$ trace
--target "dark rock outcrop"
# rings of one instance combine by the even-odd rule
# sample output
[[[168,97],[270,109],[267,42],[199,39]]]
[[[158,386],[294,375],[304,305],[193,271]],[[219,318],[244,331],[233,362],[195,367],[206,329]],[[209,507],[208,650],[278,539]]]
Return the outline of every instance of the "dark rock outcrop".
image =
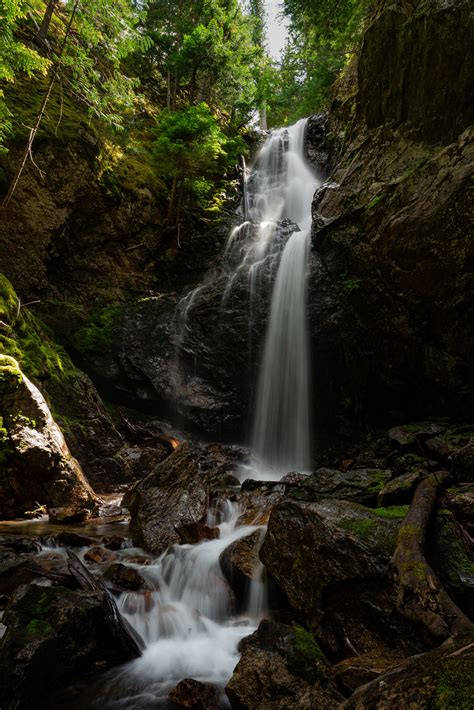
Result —
[[[102,601],[97,594],[75,592],[62,587],[43,587],[32,585],[19,587],[12,597],[5,612],[4,619],[7,630],[3,640],[0,664],[3,678],[8,678],[8,683],[2,683],[0,691],[0,701],[5,710],[16,708],[27,709],[37,704],[38,697],[44,699],[74,674],[93,669],[96,662],[111,664],[129,660],[112,635],[106,621]]]
[[[312,501],[330,498],[348,500],[368,506],[375,506],[378,494],[391,479],[391,471],[387,470],[360,468],[351,469],[345,472],[333,469],[321,468],[299,483],[291,493],[292,497],[302,500]]]
[[[306,710],[314,708],[336,708],[342,698],[335,686],[328,679],[328,663],[313,636],[301,627],[292,627],[269,621],[263,621],[256,632],[241,642],[242,656],[226,689],[233,710],[280,710],[297,707]]]
[[[327,500],[316,503],[304,503],[291,500],[286,500],[274,507],[260,554],[269,574],[284,594],[294,612],[315,632],[333,658],[340,659],[351,655],[367,653],[383,647],[403,649],[408,653],[425,648],[416,632],[397,611],[388,569],[389,561],[395,546],[396,535],[401,518],[386,516],[385,511],[375,511],[347,501]]]
[[[87,517],[98,509],[98,500],[87,480],[77,460],[72,457],[60,428],[54,420],[44,398],[38,389],[20,370],[16,361],[8,356],[0,355],[0,394],[4,425],[8,433],[8,440],[12,450],[6,475],[1,484],[0,495],[4,515],[11,515],[11,511],[22,514],[28,506],[37,507],[39,503],[51,508],[68,508],[72,515],[77,514]]]

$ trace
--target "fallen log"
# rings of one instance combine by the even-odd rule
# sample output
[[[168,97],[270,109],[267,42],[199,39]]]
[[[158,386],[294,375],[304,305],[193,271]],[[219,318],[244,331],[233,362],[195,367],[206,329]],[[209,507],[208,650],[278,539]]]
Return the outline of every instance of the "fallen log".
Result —
[[[397,606],[404,616],[424,628],[430,638],[441,641],[453,636],[474,632],[474,625],[451,598],[443,587],[437,575],[425,559],[424,548],[429,521],[440,489],[450,474],[446,471],[440,471],[429,476],[418,485],[408,512],[402,523],[398,533],[395,551],[391,560],[392,571],[398,587]]]
[[[71,574],[77,582],[80,588],[86,591],[92,591],[102,596],[107,620],[113,636],[119,646],[130,659],[137,658],[142,655],[143,644],[142,640],[128,622],[120,616],[117,607],[113,598],[106,586],[89,571],[74,552],[67,550],[68,562],[68,568]]]

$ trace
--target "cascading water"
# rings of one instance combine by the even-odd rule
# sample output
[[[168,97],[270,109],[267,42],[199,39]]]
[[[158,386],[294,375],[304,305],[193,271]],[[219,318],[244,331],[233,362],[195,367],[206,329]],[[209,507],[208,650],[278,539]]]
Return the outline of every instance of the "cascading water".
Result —
[[[207,525],[219,529],[219,538],[194,544],[174,545],[158,558],[145,565],[128,561],[133,550],[126,550],[121,558],[122,563],[138,570],[146,582],[146,592],[123,592],[116,600],[120,612],[141,638],[144,646],[143,656],[110,673],[93,692],[101,701],[88,700],[89,706],[104,709],[126,708],[132,710],[147,708],[168,707],[166,699],[171,689],[185,678],[191,678],[223,687],[228,681],[239,658],[238,645],[240,640],[254,631],[265,612],[266,601],[265,584],[258,571],[249,587],[244,611],[237,616],[234,607],[232,594],[221,570],[219,558],[228,545],[264,527],[237,524],[242,511],[237,504],[222,499],[208,512]],[[221,707],[228,707],[224,694]]]
[[[246,185],[244,214],[249,218],[232,232],[226,250],[228,262],[238,264],[230,278],[224,296],[224,301],[228,298],[237,275],[243,271],[248,271],[251,325],[253,304],[263,280],[275,278],[263,355],[259,373],[253,425],[251,476],[262,479],[277,479],[290,470],[308,471],[310,466],[309,379],[309,354],[306,305],[306,287],[311,221],[311,204],[318,181],[305,156],[305,140],[306,118],[289,127],[272,132],[259,153]],[[250,475],[247,466],[244,475]]]

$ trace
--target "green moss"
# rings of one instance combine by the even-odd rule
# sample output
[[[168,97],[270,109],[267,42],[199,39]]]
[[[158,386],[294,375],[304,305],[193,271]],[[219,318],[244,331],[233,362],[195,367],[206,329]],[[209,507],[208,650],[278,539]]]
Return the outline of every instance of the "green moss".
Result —
[[[408,512],[409,506],[405,505],[400,506],[380,507],[372,510],[372,512],[382,518],[389,519],[393,519],[404,518]]]
[[[33,636],[48,635],[54,633],[54,629],[47,621],[40,619],[32,619],[28,624],[26,628],[26,633]]]
[[[313,684],[324,677],[324,672],[320,665],[324,662],[324,656],[318,644],[313,635],[301,627],[294,627],[294,638],[291,651],[286,658],[286,665],[291,673],[304,679],[309,683]]]
[[[444,659],[441,664],[434,700],[434,708],[437,710],[471,710],[474,694],[474,680],[473,663],[472,658],[458,658]]]
[[[372,209],[374,207],[383,199],[384,195],[384,193],[382,192],[374,197],[366,206],[365,209],[368,211]]]
[[[369,476],[373,482],[368,488],[368,492],[372,494],[376,494],[380,492],[387,482],[387,476],[385,471],[379,470],[369,472]]]
[[[360,288],[362,284],[362,280],[356,277],[352,277],[348,275],[343,273],[341,277],[340,285],[342,289],[346,294],[350,294],[351,292]]]
[[[341,520],[339,524],[343,529],[359,537],[364,538],[371,534],[376,523],[377,522],[369,517],[361,517],[359,518],[350,518]]]
[[[120,312],[120,306],[113,305],[96,312],[92,316],[88,323],[84,325],[72,334],[70,338],[72,344],[77,351],[81,353],[94,352],[110,352],[112,344],[116,320]]]

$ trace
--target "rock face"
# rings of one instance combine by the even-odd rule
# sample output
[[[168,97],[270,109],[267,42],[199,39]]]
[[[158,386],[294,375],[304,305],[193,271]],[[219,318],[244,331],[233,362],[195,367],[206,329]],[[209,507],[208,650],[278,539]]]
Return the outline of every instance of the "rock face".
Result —
[[[260,554],[269,574],[283,592],[296,614],[315,632],[333,658],[340,659],[355,653],[362,654],[382,648],[400,648],[413,652],[424,648],[414,630],[397,613],[388,572],[388,564],[393,551],[400,518],[386,518],[372,510],[347,501],[327,500],[316,503],[308,503],[286,500],[274,507]]]
[[[268,621],[262,621],[257,632],[241,641],[242,656],[226,689],[233,710],[253,710],[257,707],[261,710],[286,710],[290,708],[300,708],[304,710],[311,710],[315,708],[336,708],[342,698],[335,687],[329,682],[327,676],[328,664],[313,636],[301,627],[292,627]]]
[[[124,500],[124,504],[130,509],[131,521],[130,527],[133,538],[136,543],[155,553],[163,552],[170,544],[179,544],[181,540],[177,527],[199,522],[206,515],[208,502],[208,493],[205,479],[201,474],[192,449],[184,443],[164,462],[157,467],[147,478],[131,489]]]
[[[468,234],[473,147],[470,126],[472,122],[472,58],[466,60],[473,20],[469,2],[436,1],[428,3],[379,2],[363,42],[358,69],[359,87],[354,99],[356,120],[345,138],[337,168],[331,174],[329,183],[316,193],[313,208],[313,252],[310,282],[310,307],[316,428],[320,449],[336,434],[338,440],[365,433],[369,427],[436,414],[472,415],[472,385],[474,374],[471,366],[473,301],[473,244]],[[341,136],[337,107],[331,118],[334,136]],[[464,28],[457,43],[448,39],[455,26]]]
[[[376,504],[378,492],[390,483],[391,471],[386,470],[362,468],[352,469],[346,472],[332,469],[322,468],[317,470],[310,476],[302,480],[292,493],[293,497],[303,500],[311,501],[330,498],[349,500],[365,505],[372,506]]]
[[[36,507],[40,503],[52,508],[67,506],[75,511],[84,511],[85,518],[97,509],[98,501],[79,464],[71,455],[61,431],[54,420],[42,394],[19,369],[15,359],[0,355],[0,392],[4,423],[12,451],[6,478],[2,485],[0,493],[5,513],[9,514],[11,510],[22,513],[30,506]]]
[[[26,709],[35,705],[38,698],[44,699],[64,681],[76,673],[92,669],[96,662],[118,663],[128,660],[118,648],[107,625],[101,600],[94,593],[79,593],[60,587],[42,587],[33,585],[19,587],[12,597],[6,609],[4,620],[7,630],[3,640],[0,664],[3,678],[8,678],[8,683],[2,683],[0,691],[0,701],[5,710],[16,708]]]
[[[448,641],[441,646],[427,653],[399,662],[394,669],[380,675],[372,682],[361,687],[341,706],[341,710],[386,710],[405,707],[420,708],[468,708],[472,706],[472,699],[474,692],[474,655],[473,637]]]

